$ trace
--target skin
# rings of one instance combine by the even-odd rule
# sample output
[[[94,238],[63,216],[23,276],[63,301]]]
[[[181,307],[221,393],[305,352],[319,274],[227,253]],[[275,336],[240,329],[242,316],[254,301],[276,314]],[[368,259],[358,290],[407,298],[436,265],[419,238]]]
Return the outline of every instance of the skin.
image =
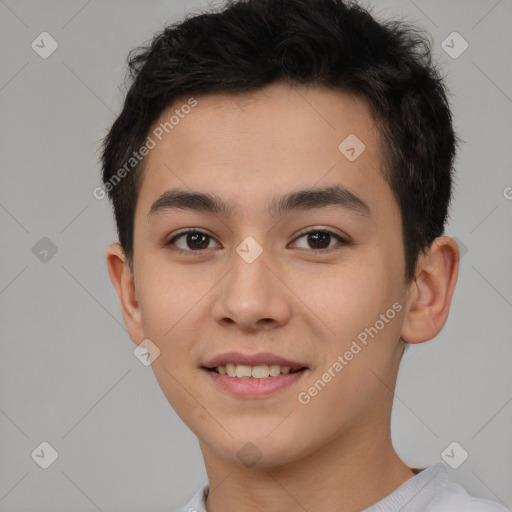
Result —
[[[406,284],[400,211],[383,176],[379,132],[365,103],[354,96],[317,87],[306,88],[277,84],[244,95],[212,94],[197,97],[198,105],[149,152],[135,215],[133,275],[119,244],[110,244],[106,255],[109,274],[118,294],[123,316],[134,344],[149,338],[161,352],[151,366],[168,401],[199,439],[211,488],[207,501],[208,512],[268,510],[360,511],[383,498],[415,474],[394,451],[390,435],[390,418],[394,388],[405,341],[418,344],[436,336],[446,322],[458,271],[459,252],[454,240],[443,235],[434,241],[427,254],[419,256],[415,281]],[[302,363],[309,368],[300,382],[265,399],[234,398],[215,387],[200,366],[214,355],[229,351],[249,353],[271,352]],[[371,210],[369,215],[332,207],[295,211],[274,219],[265,208],[270,198],[300,189],[310,189],[341,184],[365,201]],[[238,211],[230,220],[217,214],[182,209],[161,212],[147,218],[151,205],[165,191],[174,188],[215,193]],[[310,388],[365,329],[374,324],[396,302],[403,307],[308,404],[299,403],[297,394]],[[189,253],[181,253],[164,244],[183,228],[198,229],[210,235],[199,255],[196,244],[185,236],[174,243]],[[356,160],[350,162],[337,147],[350,134],[356,134],[366,148]],[[351,241],[342,245],[334,236],[327,244],[331,251],[308,243],[307,228],[314,232],[329,230]],[[250,264],[234,250],[251,235],[264,251]],[[256,460],[253,466],[236,454],[249,442]],[[177,101],[155,126],[182,104]]]

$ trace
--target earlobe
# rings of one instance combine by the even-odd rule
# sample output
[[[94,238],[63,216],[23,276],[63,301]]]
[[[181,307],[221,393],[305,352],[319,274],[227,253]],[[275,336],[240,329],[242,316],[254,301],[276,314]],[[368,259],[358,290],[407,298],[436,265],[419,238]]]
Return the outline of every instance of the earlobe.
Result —
[[[116,290],[120,303],[122,315],[126,326],[133,342],[138,345],[143,341],[144,337],[142,330],[141,311],[136,293],[134,279],[126,262],[126,257],[124,251],[119,243],[113,243],[107,248],[106,255],[107,268],[113,285]]]
[[[409,343],[420,343],[434,338],[441,330],[446,323],[458,274],[459,264],[459,251],[456,242],[448,236],[442,236],[435,239],[427,253],[419,256],[415,278],[410,286],[409,300],[406,309],[405,318],[400,338]]]

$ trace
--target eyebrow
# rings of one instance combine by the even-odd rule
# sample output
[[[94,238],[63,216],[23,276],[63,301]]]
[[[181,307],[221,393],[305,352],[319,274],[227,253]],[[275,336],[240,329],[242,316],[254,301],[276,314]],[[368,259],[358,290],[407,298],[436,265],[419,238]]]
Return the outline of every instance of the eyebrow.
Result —
[[[331,187],[295,191],[273,199],[267,206],[268,213],[273,217],[281,216],[292,211],[322,208],[332,206],[348,210],[366,216],[370,216],[370,208],[363,200],[345,187],[340,185],[330,186]],[[183,209],[217,214],[229,219],[236,213],[237,209],[215,194],[177,189],[172,189],[163,193],[152,205],[147,215],[148,219],[157,213],[176,209]]]

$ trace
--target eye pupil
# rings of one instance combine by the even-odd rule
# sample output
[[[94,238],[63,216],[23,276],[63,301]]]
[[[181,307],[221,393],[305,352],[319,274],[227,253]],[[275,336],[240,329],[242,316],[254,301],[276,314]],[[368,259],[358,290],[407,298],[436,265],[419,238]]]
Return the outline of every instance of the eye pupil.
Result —
[[[313,246],[318,245],[320,245],[320,247],[317,246],[312,248],[319,249],[324,248],[329,246],[330,238],[330,234],[323,232],[319,231],[308,235],[308,243],[312,244]]]
[[[187,245],[190,249],[194,249],[200,248],[198,249],[203,249],[208,247],[208,240],[209,236],[202,233],[192,233],[187,235]],[[192,244],[195,244],[202,236],[203,243],[199,245],[198,243],[199,247],[196,245],[196,247],[192,247],[189,242],[192,240]]]

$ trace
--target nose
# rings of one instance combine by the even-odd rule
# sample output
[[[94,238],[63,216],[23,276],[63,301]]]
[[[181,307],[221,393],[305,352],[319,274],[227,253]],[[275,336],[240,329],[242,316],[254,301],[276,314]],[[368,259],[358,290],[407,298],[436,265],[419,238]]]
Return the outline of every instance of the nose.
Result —
[[[270,330],[284,325],[289,321],[292,311],[290,300],[293,295],[286,285],[286,276],[280,275],[280,271],[267,263],[264,250],[257,259],[249,263],[235,252],[232,259],[233,265],[231,270],[223,281],[219,289],[213,309],[214,320],[224,327],[237,328],[246,332],[255,332],[261,330]]]

